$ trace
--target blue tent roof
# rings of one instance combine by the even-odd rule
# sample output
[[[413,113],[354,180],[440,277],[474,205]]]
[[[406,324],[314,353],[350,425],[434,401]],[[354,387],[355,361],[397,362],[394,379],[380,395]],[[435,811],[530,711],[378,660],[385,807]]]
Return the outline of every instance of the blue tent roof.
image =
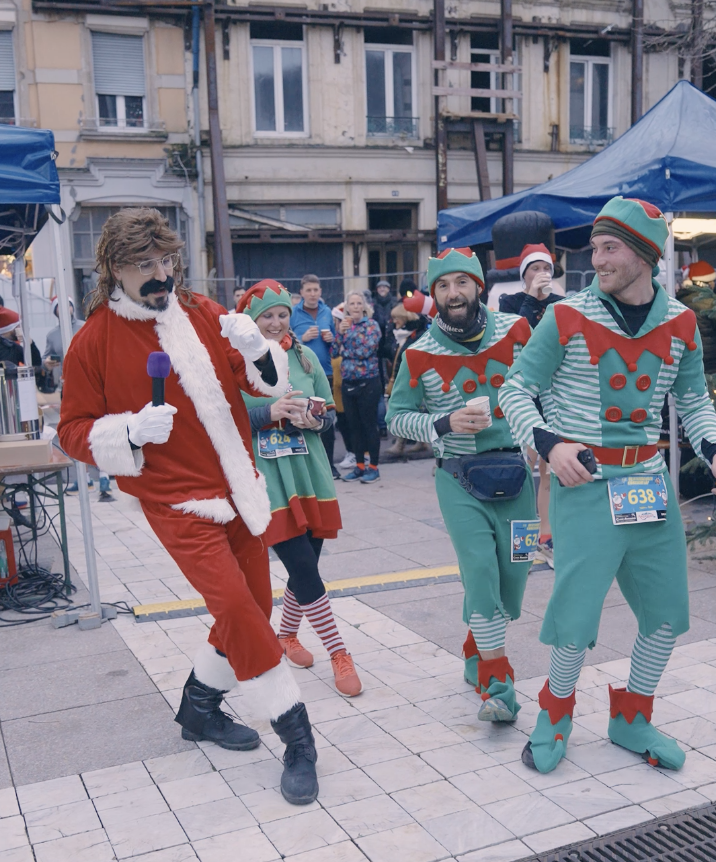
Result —
[[[438,248],[491,244],[491,228],[497,219],[511,212],[537,210],[549,214],[555,225],[557,246],[578,249],[587,244],[590,225],[605,202],[617,194],[643,199],[657,205],[663,212],[716,212],[716,102],[686,81],[681,81],[632,127],[612,144],[583,164],[548,182],[509,196],[441,211],[438,218]]]
[[[54,136],[51,131],[5,125],[0,125],[0,254],[18,253],[26,248],[47,219],[45,204],[60,204],[60,185],[55,160]]]

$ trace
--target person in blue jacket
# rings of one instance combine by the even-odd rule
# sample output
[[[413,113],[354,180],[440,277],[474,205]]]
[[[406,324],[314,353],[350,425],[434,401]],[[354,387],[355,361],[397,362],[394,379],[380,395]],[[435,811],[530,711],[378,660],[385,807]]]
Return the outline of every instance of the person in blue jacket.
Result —
[[[335,326],[331,310],[321,298],[322,292],[319,277],[313,274],[303,275],[300,288],[301,300],[293,310],[290,321],[291,328],[297,338],[304,344],[308,345],[316,355],[332,388],[333,378],[331,359],[331,345],[335,338]],[[335,433],[333,425],[320,435],[324,445],[334,478],[341,478],[333,463],[333,456],[335,440]]]

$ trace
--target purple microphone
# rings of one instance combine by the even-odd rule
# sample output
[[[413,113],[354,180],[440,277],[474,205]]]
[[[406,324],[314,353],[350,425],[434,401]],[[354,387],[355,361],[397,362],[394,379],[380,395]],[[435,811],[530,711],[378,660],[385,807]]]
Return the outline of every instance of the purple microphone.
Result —
[[[164,352],[158,351],[150,353],[147,362],[147,373],[152,379],[152,402],[153,406],[159,406],[164,404],[165,388],[165,379],[169,376],[171,369],[171,361],[169,355]]]

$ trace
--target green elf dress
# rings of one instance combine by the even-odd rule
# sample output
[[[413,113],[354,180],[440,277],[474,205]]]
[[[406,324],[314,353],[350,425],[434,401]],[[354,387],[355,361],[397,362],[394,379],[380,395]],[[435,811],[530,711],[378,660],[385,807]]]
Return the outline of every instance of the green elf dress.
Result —
[[[499,621],[502,625],[502,641],[504,645],[504,619],[519,619],[530,561],[512,561],[511,521],[535,520],[534,482],[526,463],[524,481],[519,496],[508,500],[478,500],[459,483],[459,474],[441,467],[465,456],[519,448],[498,403],[498,393],[513,362],[530,337],[530,327],[525,318],[484,309],[486,321],[477,352],[450,338],[436,323],[413,346],[406,350],[390,398],[386,420],[394,436],[430,443],[440,466],[435,475],[437,497],[445,523],[457,555],[464,590],[463,621],[469,625],[475,614],[488,621]],[[506,657],[479,661],[478,644],[468,635],[465,675],[483,698],[480,720],[512,720],[519,709],[514,692],[514,672]],[[435,424],[480,395],[489,397],[492,425],[476,434],[438,433]],[[482,271],[477,257],[469,250],[451,250],[429,261],[428,278],[431,287],[442,274],[461,271],[469,274],[482,286]],[[485,706],[492,699],[502,702],[497,711]]]

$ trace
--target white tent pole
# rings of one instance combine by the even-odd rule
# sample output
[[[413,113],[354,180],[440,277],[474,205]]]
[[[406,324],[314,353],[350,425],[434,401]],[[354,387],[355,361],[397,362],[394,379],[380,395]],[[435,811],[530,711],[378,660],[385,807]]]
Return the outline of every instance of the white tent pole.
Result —
[[[91,613],[82,617],[80,628],[94,628],[102,625],[102,610],[98,579],[89,495],[87,484],[87,471],[84,462],[75,461],[87,571],[87,579],[90,596]],[[58,300],[58,309],[63,359],[66,354],[73,336],[69,306],[69,299],[62,232],[58,223],[51,218],[57,265],[56,293]]]
[[[671,481],[675,491],[677,504],[679,499],[679,483],[680,453],[678,439],[678,417],[675,402],[673,395],[669,394],[668,398],[669,414],[669,433],[670,445],[669,456]],[[673,224],[673,213],[667,211],[665,215],[669,228],[664,257],[666,266],[666,289],[669,297],[675,297],[675,258]]]
[[[24,362],[28,368],[32,366],[30,333],[29,322],[29,306],[27,294],[27,288],[25,276],[25,259],[23,254],[16,256],[13,267],[13,278],[15,283],[13,293],[17,295],[20,307],[21,327],[23,335],[23,340]]]

